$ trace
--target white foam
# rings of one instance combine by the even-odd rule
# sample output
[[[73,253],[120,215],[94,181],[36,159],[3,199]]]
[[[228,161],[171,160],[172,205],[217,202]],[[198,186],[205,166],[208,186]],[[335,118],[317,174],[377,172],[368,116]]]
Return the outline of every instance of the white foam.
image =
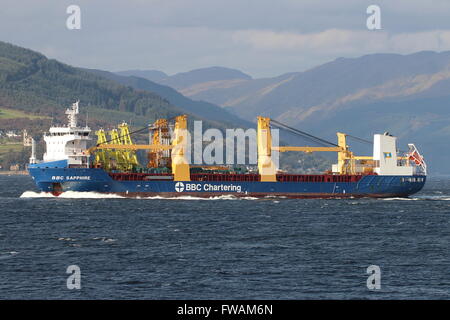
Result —
[[[48,192],[43,192],[25,191],[19,198],[52,198],[75,199],[126,199],[126,197],[116,194],[109,193],[87,192],[66,191],[58,196],[56,196]],[[225,195],[215,196],[204,198],[206,197],[184,196],[181,195],[177,197],[149,196],[151,197],[134,197],[134,199],[153,200],[200,200],[204,201],[211,200],[258,200],[261,198],[246,196],[248,197],[239,197],[232,195]],[[450,195],[420,195],[420,196],[405,198],[401,197],[381,198],[381,200],[390,201],[412,201],[423,200],[446,201],[450,201]],[[278,197],[268,196],[264,198],[278,200],[286,197]],[[350,204],[358,204],[353,202]]]
[[[257,200],[260,198],[250,197],[237,197],[233,195],[220,195],[222,196],[206,197],[208,198],[202,197],[189,196],[169,197],[155,196],[149,197],[145,197],[139,199],[154,200],[200,200],[204,201],[211,200]]]
[[[19,198],[53,198],[76,199],[96,199],[111,198],[124,199],[129,197],[120,196],[120,195],[108,193],[88,192],[84,192],[68,191],[61,193],[58,197],[52,194],[47,192],[43,192],[25,191]],[[134,197],[130,199],[162,200],[256,200],[259,198],[251,197],[237,197],[233,195],[220,195],[222,196],[207,197],[209,198],[190,196],[168,197],[159,196],[141,197]]]
[[[19,197],[22,198],[49,198],[56,197],[52,195],[53,194],[43,192],[39,192],[39,193],[31,191],[26,191]]]
[[[67,238],[61,237],[57,239],[59,240],[57,241],[75,241],[77,240],[69,237]]]
[[[424,195],[422,196],[417,196],[416,198],[419,200],[433,200],[446,201],[450,201],[450,197],[449,195],[431,196]]]
[[[123,198],[125,197],[115,194],[106,193],[88,192],[84,192],[68,191],[64,192],[58,196],[52,194],[47,192],[41,192],[25,191],[19,198],[54,198],[77,199],[92,199],[115,198]]]
[[[391,200],[412,201],[450,201],[450,196],[448,195],[441,195],[437,196],[433,195],[420,195],[418,196],[406,198],[395,197],[393,198],[382,198],[382,200],[387,200],[387,201]]]
[[[100,240],[102,242],[107,242],[105,243],[112,242],[118,241],[116,239],[103,237],[94,237],[96,238],[92,238],[92,240]]]
[[[392,198],[381,198],[382,200],[389,201],[399,200],[402,201],[411,201],[420,200],[416,198],[406,198],[398,197],[394,197]]]

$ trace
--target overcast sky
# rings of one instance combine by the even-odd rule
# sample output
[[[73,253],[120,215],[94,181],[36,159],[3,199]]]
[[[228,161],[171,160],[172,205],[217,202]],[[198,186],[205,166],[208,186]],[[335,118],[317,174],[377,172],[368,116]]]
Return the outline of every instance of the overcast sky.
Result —
[[[277,76],[283,73],[304,70],[339,57],[353,57],[371,53],[388,52],[405,54],[423,50],[445,51],[450,49],[450,0],[253,0],[52,0],[0,0],[0,40],[9,42],[41,52],[50,57],[75,66],[116,71],[128,69],[156,69],[171,74],[198,68],[218,65],[239,69],[255,77]],[[66,25],[66,9],[71,3],[81,7],[81,30],[67,30]],[[366,10],[371,3],[381,7],[381,30],[369,31],[366,26],[367,15]]]

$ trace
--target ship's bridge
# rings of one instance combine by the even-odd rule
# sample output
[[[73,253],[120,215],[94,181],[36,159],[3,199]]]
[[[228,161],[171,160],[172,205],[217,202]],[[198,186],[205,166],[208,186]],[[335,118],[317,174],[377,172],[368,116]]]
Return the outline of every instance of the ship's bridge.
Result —
[[[44,135],[44,139],[46,143],[46,152],[43,158],[44,162],[51,161],[68,160],[68,165],[72,167],[88,167],[89,161],[89,155],[86,151],[87,147],[87,141],[91,140],[90,135],[91,130],[88,126],[82,127],[78,127],[77,122],[77,114],[79,113],[78,101],[65,111],[68,116],[68,126],[62,127],[50,127],[49,132]]]

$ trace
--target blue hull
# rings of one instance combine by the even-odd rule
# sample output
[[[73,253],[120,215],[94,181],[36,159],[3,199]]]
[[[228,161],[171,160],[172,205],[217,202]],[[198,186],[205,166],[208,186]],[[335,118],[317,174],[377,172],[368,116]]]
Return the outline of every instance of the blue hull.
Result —
[[[419,191],[424,187],[426,176],[384,176],[370,175],[364,176],[357,182],[246,182],[242,181],[224,182],[202,181],[183,182],[167,181],[120,181],[112,179],[110,175],[102,169],[88,168],[74,168],[48,167],[44,168],[38,165],[31,165],[28,169],[37,186],[41,191],[59,194],[66,191],[112,193],[131,197],[142,196],[153,196],[172,197],[189,195],[199,197],[209,197],[225,195],[231,195],[239,197],[255,197],[278,196],[293,198],[312,198],[375,197],[406,197]]]

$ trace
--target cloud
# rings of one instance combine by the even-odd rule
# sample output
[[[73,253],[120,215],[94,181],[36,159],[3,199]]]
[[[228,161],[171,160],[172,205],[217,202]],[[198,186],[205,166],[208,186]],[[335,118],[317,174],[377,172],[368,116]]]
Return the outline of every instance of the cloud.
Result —
[[[437,51],[450,50],[450,30],[437,30],[424,32],[391,34],[385,31],[358,31],[350,30],[330,29],[320,32],[307,34],[286,32],[276,32],[268,30],[242,30],[234,32],[232,36],[233,41],[238,45],[245,45],[249,46],[255,50],[284,51],[295,51],[299,54],[312,54],[325,55],[358,54],[373,52],[385,52],[408,53],[425,50],[432,50]]]
[[[300,71],[342,56],[355,56],[379,52],[408,53],[424,50],[450,50],[449,40],[450,20],[450,0],[431,0],[427,3],[422,0],[376,0],[381,9],[382,31],[370,31],[366,29],[366,9],[374,0],[344,0],[340,1],[318,0],[129,0],[76,0],[82,11],[82,30],[70,31],[65,28],[66,8],[73,0],[2,0],[3,8],[0,12],[0,40],[7,41],[45,53],[51,57],[76,66],[111,70],[132,69],[156,69],[172,73],[213,65],[220,65],[240,69],[255,76],[274,76],[285,72]]]

